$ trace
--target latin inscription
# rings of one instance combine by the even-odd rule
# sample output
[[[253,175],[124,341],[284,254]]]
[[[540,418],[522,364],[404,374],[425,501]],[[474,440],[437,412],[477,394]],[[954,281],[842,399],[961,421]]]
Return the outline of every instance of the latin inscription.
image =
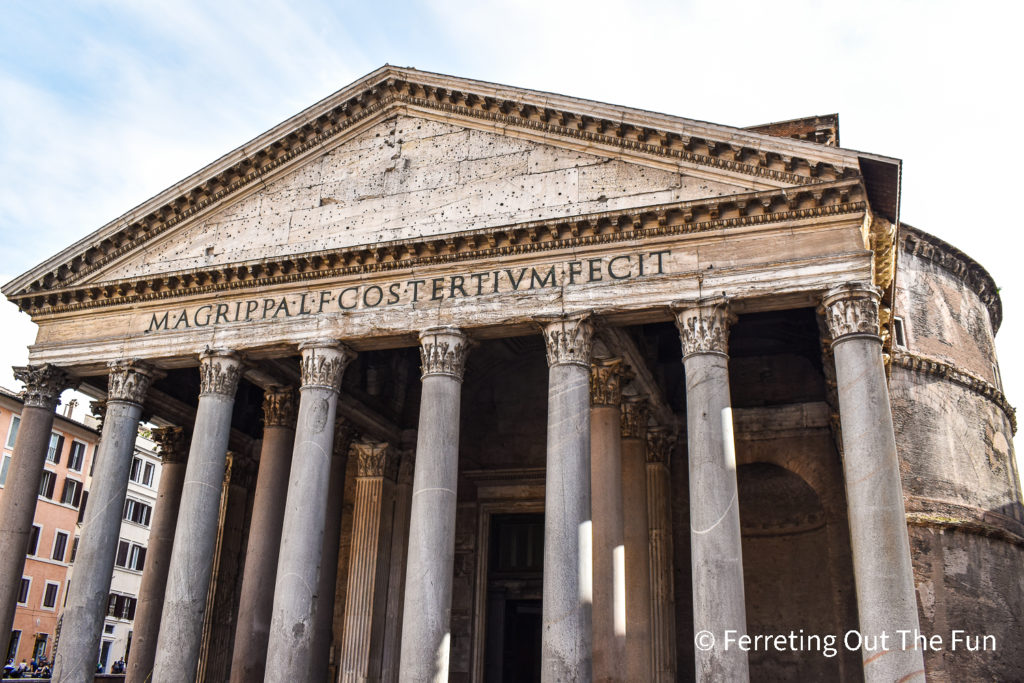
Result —
[[[184,308],[152,314],[146,333],[180,330],[251,321],[255,322],[303,316],[376,309],[384,307],[478,297],[514,292],[527,292],[602,282],[612,282],[665,273],[667,250],[567,261],[562,263],[508,268],[429,278],[414,278],[380,284],[356,284],[342,288],[302,292]]]

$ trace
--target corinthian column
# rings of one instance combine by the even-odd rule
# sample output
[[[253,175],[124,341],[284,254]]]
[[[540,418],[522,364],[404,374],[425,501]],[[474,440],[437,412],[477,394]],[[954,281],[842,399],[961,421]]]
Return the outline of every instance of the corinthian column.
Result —
[[[265,390],[263,403],[264,427],[239,606],[232,658],[230,680],[234,683],[263,681],[285,504],[295,433],[296,403],[293,388],[273,387]]]
[[[336,562],[336,558],[322,558],[323,543],[329,488],[337,399],[344,370],[355,354],[340,342],[325,340],[300,345],[302,380],[299,409],[280,548],[267,657],[265,681],[309,680],[311,668],[322,562]]]
[[[218,534],[221,499],[234,399],[242,368],[241,360],[236,354],[226,351],[206,351],[200,357],[200,394],[183,487],[170,564],[153,677],[154,682],[178,683],[195,680],[202,639],[204,620]]]
[[[623,372],[622,359],[615,358],[596,361],[590,367],[590,383],[591,493],[593,505],[593,677],[596,682],[620,682],[626,680],[626,593],[623,519],[622,456],[620,430],[620,407]]]
[[[83,524],[75,565],[75,580],[71,583],[63,614],[61,643],[55,659],[52,680],[65,682],[92,681],[95,674],[95,661],[99,647],[119,538],[124,503],[143,400],[153,378],[153,369],[142,363],[126,361],[112,363],[108,381],[106,409],[101,439],[96,453],[90,497]]]
[[[682,341],[686,386],[689,467],[690,473],[692,583],[694,602],[694,629],[698,639],[706,638],[701,632],[709,631],[714,642],[707,650],[699,642],[696,651],[696,678],[700,681],[745,681],[750,679],[746,652],[736,647],[725,649],[723,641],[726,630],[745,636],[746,627],[741,539],[727,356],[728,331],[731,320],[724,300],[705,300],[676,308],[676,320]]]
[[[420,335],[420,350],[422,369],[422,385],[412,499],[399,677],[403,683],[428,681],[442,683],[448,680],[451,598],[453,576],[461,386],[470,341],[462,331],[450,326],[425,329]]]
[[[393,484],[398,465],[397,454],[387,443],[360,441],[351,446],[357,462],[351,549],[345,607],[345,627],[339,680],[343,683],[380,680],[388,585],[393,497]]]
[[[645,449],[648,415],[648,401],[641,397],[626,397],[621,407],[623,527],[625,553],[626,617],[626,681],[651,681],[651,587]]]
[[[649,551],[651,574],[651,626],[652,680],[658,683],[670,683],[676,680],[676,644],[672,530],[671,517],[671,483],[669,473],[669,464],[673,441],[667,429],[662,427],[647,430],[646,446],[647,498],[650,541]]]
[[[545,325],[544,330],[549,370],[547,447],[545,493],[545,530],[542,623],[542,680],[546,683],[569,681],[584,683],[592,680],[592,557],[589,381],[592,345],[592,326],[583,317],[565,317]]]
[[[3,493],[0,497],[0,633],[5,643],[11,632],[24,565],[40,484],[54,419],[54,412],[61,392],[71,384],[66,372],[52,365],[13,368],[15,377],[25,385],[24,402],[18,431]]]
[[[843,458],[860,629],[867,643],[888,635],[888,640],[879,649],[862,651],[865,681],[924,680],[923,655],[919,649],[903,649],[898,630],[916,632],[919,627],[914,581],[898,458],[881,349],[878,312],[880,290],[867,283],[849,283],[830,290],[822,300],[835,362],[842,432]]]
[[[188,443],[182,428],[171,426],[152,430],[153,439],[160,445],[161,465],[159,487],[149,536],[146,559],[133,626],[132,648],[126,678],[129,683],[145,683],[151,676],[155,659],[166,584],[185,472]]]

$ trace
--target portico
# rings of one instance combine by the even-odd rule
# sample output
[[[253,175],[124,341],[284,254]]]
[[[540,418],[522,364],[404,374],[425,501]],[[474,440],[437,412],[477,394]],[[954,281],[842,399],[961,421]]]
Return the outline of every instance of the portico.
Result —
[[[192,433],[176,518],[161,609],[152,680],[304,680],[374,681],[521,680],[743,680],[778,663],[722,646],[721,635],[792,627],[908,629],[918,625],[889,404],[862,398],[884,392],[893,260],[891,176],[898,163],[819,144],[599,105],[520,92],[500,98],[491,85],[385,67],[205,170],[193,191],[174,188],[4,290],[41,323],[31,359],[41,387],[59,373],[108,398],[108,418],[96,472],[110,472],[114,509],[120,445],[142,416]],[[69,600],[85,635],[61,641],[57,680],[89,680],[103,589],[76,581]],[[896,651],[825,662],[835,677],[890,681],[924,671],[919,651]],[[228,450],[259,463],[246,498],[245,541],[225,545],[224,481]],[[824,555],[828,575],[807,589],[806,608],[782,603],[780,587],[800,584],[800,570],[784,564],[800,542]],[[103,559],[117,543],[100,531],[83,537],[81,554]],[[230,618],[212,622],[208,604],[219,589]],[[767,501],[782,491],[791,506],[772,518]],[[233,652],[218,660],[213,642],[234,643]],[[16,572],[4,568],[2,596]],[[26,436],[23,453],[44,447]],[[858,486],[873,462],[871,486]],[[856,583],[855,603],[841,588]],[[703,648],[702,631],[719,638]]]

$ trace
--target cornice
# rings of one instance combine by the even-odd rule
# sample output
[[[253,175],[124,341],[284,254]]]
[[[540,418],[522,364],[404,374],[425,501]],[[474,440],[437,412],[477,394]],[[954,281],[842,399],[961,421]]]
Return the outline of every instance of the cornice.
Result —
[[[794,190],[773,190],[526,222],[451,234],[385,242],[332,250],[317,251],[94,284],[11,298],[21,309],[32,314],[59,313],[294,282],[370,274],[478,259],[535,253],[655,237],[694,234],[862,212],[867,208],[862,184],[856,178]]]
[[[766,135],[558,96],[548,97],[520,89],[496,88],[487,84],[387,66],[304,111],[109,224],[42,265],[8,284],[4,292],[10,299],[73,284],[198,213],[253,184],[265,181],[274,171],[374,117],[382,118],[398,107],[423,109],[480,121],[627,152],[674,160],[711,169],[800,186],[860,176],[856,155],[807,143],[785,143]]]
[[[892,363],[907,370],[921,374],[945,379],[969,390],[989,400],[1003,411],[1010,423],[1013,434],[1018,430],[1015,410],[1009,403],[1002,391],[989,382],[948,362],[932,357],[900,350],[896,350],[892,357]]]
[[[988,310],[993,329],[993,334],[997,333],[1002,321],[1002,304],[995,281],[983,266],[961,251],[943,240],[905,223],[901,223],[902,248],[907,253],[937,265],[964,282],[979,298]]]

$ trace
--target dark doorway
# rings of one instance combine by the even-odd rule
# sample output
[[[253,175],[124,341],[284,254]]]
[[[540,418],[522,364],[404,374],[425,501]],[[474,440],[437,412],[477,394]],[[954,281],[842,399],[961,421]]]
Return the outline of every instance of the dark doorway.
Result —
[[[541,658],[543,548],[544,519],[542,514],[502,514],[491,516],[489,542],[485,664],[485,678],[489,683],[540,682]]]

